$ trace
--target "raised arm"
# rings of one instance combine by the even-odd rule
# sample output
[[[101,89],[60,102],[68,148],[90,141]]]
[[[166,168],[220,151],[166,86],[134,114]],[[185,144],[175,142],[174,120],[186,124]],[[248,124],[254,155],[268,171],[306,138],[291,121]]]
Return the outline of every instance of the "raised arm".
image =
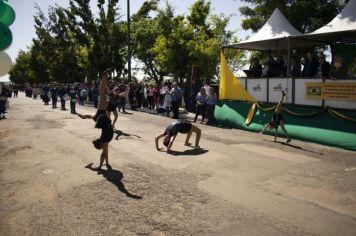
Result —
[[[164,133],[162,133],[158,135],[155,137],[155,142],[156,148],[157,150],[161,150],[161,148],[159,148],[158,141],[159,143],[159,138],[160,140],[163,136],[164,138]]]
[[[175,135],[171,137],[169,144],[166,151],[168,154],[171,150],[171,148],[175,139],[177,135]]]

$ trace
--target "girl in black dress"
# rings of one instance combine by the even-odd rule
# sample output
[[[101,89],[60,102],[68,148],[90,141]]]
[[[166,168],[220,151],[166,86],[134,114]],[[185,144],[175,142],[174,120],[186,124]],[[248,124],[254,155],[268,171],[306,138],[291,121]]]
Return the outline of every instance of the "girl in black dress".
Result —
[[[100,163],[97,169],[101,168],[105,161],[107,166],[109,165],[108,158],[108,143],[112,140],[113,136],[113,127],[110,119],[107,114],[107,100],[106,102],[107,80],[108,76],[106,75],[111,71],[106,70],[103,75],[99,88],[100,99],[97,112],[94,116],[88,115],[84,115],[78,114],[79,117],[83,119],[93,119],[96,123],[95,127],[102,130],[100,138],[93,141],[94,147],[97,149],[102,149],[102,153],[100,157]]]

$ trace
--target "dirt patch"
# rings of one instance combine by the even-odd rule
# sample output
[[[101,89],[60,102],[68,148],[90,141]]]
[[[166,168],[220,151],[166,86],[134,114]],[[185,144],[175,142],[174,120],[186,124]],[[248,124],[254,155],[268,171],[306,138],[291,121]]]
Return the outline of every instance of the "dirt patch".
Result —
[[[11,148],[5,152],[3,153],[5,154],[0,155],[1,158],[11,157],[15,156],[16,152],[24,150],[31,149],[31,147],[26,145],[27,146],[19,146]]]
[[[65,125],[63,123],[55,120],[50,119],[46,119],[43,115],[35,115],[31,118],[26,120],[26,121],[31,123],[34,129],[44,129],[57,128],[61,128]]]
[[[103,176],[103,181],[86,185],[76,188],[52,200],[39,203],[13,213],[9,223],[2,222],[4,229],[8,229],[4,234],[19,235],[147,235],[235,235],[237,231],[242,235],[259,235],[262,227],[266,233],[273,235],[306,235],[311,234],[302,228],[272,218],[259,215],[225,201],[216,199],[210,195],[198,189],[196,183],[209,175],[194,175],[175,172],[166,172],[161,170],[144,168],[131,165],[127,165],[118,169],[114,167],[113,171],[92,172]],[[256,232],[246,225],[255,225]],[[17,224],[11,224],[11,219],[16,220]]]

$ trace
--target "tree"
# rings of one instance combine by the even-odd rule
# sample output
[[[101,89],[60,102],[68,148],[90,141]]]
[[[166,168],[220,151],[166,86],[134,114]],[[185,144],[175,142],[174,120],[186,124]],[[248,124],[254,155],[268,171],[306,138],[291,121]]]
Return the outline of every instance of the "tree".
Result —
[[[137,13],[132,16],[132,41],[134,42],[132,46],[133,50],[133,56],[141,62],[142,62],[143,66],[142,70],[152,79],[154,79],[156,83],[161,83],[164,77],[168,75],[169,73],[167,69],[161,66],[159,66],[154,48],[159,36],[170,33],[174,26],[171,24],[174,16],[172,7],[168,5],[163,9],[158,9],[158,0],[151,0],[143,3],[143,4]]]
[[[86,46],[88,50],[88,71],[89,77],[94,78],[96,77],[98,71],[102,71],[108,68],[112,68],[120,75],[124,72],[124,68],[126,63],[126,28],[124,27],[125,23],[119,21],[119,10],[117,6],[118,0],[102,0],[98,1],[99,17],[95,18],[89,6],[89,0],[70,0],[70,8],[66,12],[71,21],[70,27],[78,39],[78,43],[82,46]]]
[[[191,6],[189,15],[187,17],[181,16],[174,17],[171,23],[173,29],[169,32],[160,35],[157,39],[154,47],[152,51],[155,53],[155,58],[159,66],[171,74],[176,80],[185,78],[188,67],[194,65],[199,69],[199,74],[202,79],[211,79],[218,76],[218,70],[220,47],[230,41],[233,33],[225,29],[229,21],[230,17],[212,15],[210,12],[210,1],[198,0]]]
[[[19,84],[31,83],[31,84],[35,82],[34,72],[32,70],[30,66],[31,59],[31,55],[30,51],[26,52],[21,50],[18,55],[14,64],[10,72],[10,76],[9,77],[12,83]]]
[[[38,5],[36,5],[37,12],[34,17],[36,34],[38,38],[33,40],[33,46],[31,47],[31,51],[30,55],[31,55],[30,65],[34,75],[35,81],[33,81],[39,83],[48,82],[51,80],[50,75],[50,66],[51,68],[50,62],[55,58],[54,53],[56,49],[56,43],[54,39],[50,34],[50,25],[48,20]]]

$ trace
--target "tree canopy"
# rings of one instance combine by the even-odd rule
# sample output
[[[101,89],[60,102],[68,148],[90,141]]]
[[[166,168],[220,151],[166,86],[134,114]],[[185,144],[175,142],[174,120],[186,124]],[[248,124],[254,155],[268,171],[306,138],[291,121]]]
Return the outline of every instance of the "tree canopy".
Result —
[[[98,14],[94,14],[89,4],[90,0],[69,0],[69,8],[64,8],[58,5],[51,6],[46,14],[36,5],[35,24],[36,36],[27,51],[20,52],[10,73],[10,79],[14,82],[42,83],[47,82],[81,82],[86,79],[95,80],[99,72],[109,67],[114,69],[118,77],[123,76],[127,73],[127,22],[121,19],[121,11],[118,7],[119,0],[97,0]],[[177,15],[168,1],[164,7],[159,7],[159,0],[147,0],[142,5],[138,12],[131,16],[131,43],[133,58],[139,61],[140,68],[148,78],[157,82],[161,82],[165,76],[169,76],[180,82],[187,76],[187,71],[193,66],[198,68],[200,77],[204,79],[212,79],[218,75],[220,46],[231,42],[233,33],[226,28],[231,17],[212,14],[210,1],[204,0],[197,0],[189,9],[188,15]],[[243,56],[241,53],[230,56],[238,59]]]

